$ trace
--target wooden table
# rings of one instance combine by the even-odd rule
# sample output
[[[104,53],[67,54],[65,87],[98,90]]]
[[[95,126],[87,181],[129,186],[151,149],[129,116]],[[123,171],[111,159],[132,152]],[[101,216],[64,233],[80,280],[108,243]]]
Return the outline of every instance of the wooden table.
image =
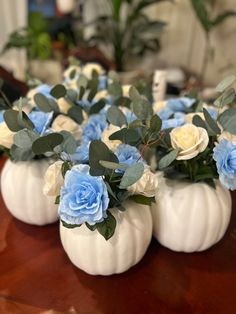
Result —
[[[140,263],[124,274],[105,277],[87,275],[72,265],[61,247],[58,229],[58,224],[41,227],[32,226],[19,222],[9,214],[0,196],[0,314],[15,313],[29,314],[40,313],[115,314],[188,313],[213,313],[232,314],[236,313],[236,215],[234,210],[229,228],[227,233],[221,242],[206,252],[192,254],[176,253],[162,247],[153,239],[146,255]],[[234,208],[236,210],[236,194],[234,194]]]

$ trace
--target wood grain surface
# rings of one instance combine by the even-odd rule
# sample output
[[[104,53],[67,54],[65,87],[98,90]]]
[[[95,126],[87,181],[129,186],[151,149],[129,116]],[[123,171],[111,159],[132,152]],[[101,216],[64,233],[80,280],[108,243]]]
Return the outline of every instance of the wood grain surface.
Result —
[[[141,262],[124,274],[107,277],[88,275],[72,265],[64,252],[60,243],[58,223],[44,227],[37,227],[25,224],[13,218],[6,208],[0,195],[0,314],[16,313],[29,314],[39,313],[104,314],[162,314],[175,313],[179,314],[192,313],[213,313],[232,314],[236,313],[236,194],[233,194],[233,212],[229,229],[224,238],[216,245],[206,252],[190,254],[176,253],[160,246],[157,241],[153,240],[145,256]]]

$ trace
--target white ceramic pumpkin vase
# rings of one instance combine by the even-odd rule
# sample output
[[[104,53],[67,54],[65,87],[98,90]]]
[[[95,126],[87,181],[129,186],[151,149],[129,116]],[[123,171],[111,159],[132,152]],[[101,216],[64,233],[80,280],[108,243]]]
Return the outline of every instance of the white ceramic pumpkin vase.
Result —
[[[1,177],[1,192],[5,203],[8,209],[14,217],[25,223],[36,225],[45,225],[58,221],[58,206],[54,204],[55,202],[55,198],[46,196],[43,193],[44,175],[49,163],[47,159],[41,159],[43,160],[38,160],[19,162],[15,163],[9,160],[5,164],[2,170]]]
[[[107,241],[99,234],[97,230],[91,232],[84,224],[80,227],[72,229],[65,228],[61,223],[60,230],[61,241],[65,251],[73,264],[87,273],[94,275],[109,275],[124,272],[139,262],[145,254],[151,240],[152,234],[152,220],[150,207],[129,201],[127,201],[124,205],[127,211],[121,212],[116,209],[111,209],[112,214],[115,216],[117,223],[116,229],[114,235]]]
[[[156,195],[156,203],[152,203],[153,229],[153,235],[162,245],[174,251],[189,252],[194,252],[206,250],[218,242],[224,235],[227,229],[230,220],[232,203],[230,193],[221,185],[219,181],[216,181],[216,190],[204,183],[190,183],[163,179],[158,188]]]

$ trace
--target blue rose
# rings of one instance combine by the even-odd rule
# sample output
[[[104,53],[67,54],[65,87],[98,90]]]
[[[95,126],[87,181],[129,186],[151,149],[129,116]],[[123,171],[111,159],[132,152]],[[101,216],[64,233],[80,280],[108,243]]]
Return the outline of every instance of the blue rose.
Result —
[[[4,110],[0,111],[0,123],[4,122],[4,120],[3,113],[4,115]]]
[[[88,164],[89,162],[89,150],[90,142],[82,142],[77,148],[75,153],[69,155],[65,153],[62,153],[62,158],[66,160],[81,164]]]
[[[196,101],[196,99],[194,99],[186,97],[180,97],[182,98],[170,99],[167,102],[167,107],[173,111],[176,112],[184,112],[188,111],[188,109],[192,107],[192,106]]]
[[[175,128],[179,126],[181,126],[185,124],[185,122],[184,118],[180,118],[178,119],[172,118],[174,119],[170,119],[162,121],[162,130],[170,128]]]
[[[36,93],[40,93],[49,98],[54,98],[50,93],[50,92],[52,88],[52,87],[46,84],[44,84],[37,86],[35,89]]]
[[[75,165],[71,170],[66,173],[63,188],[62,186],[60,196],[59,214],[61,219],[68,224],[78,225],[82,224],[86,222],[91,225],[101,222],[107,217],[107,212],[109,200],[107,189],[102,177],[98,177],[90,176],[89,171],[89,165]]]
[[[167,107],[166,107],[162,109],[158,112],[158,116],[163,120],[166,120],[170,118],[174,113],[174,111]]]
[[[220,141],[220,142],[214,149],[213,158],[216,162],[217,169],[221,183],[227,188],[231,190],[235,190],[236,188],[236,145],[231,142],[227,140],[224,139]]]
[[[82,135],[84,143],[85,142],[89,142],[93,140],[100,140],[102,135],[103,131],[107,128],[108,124],[106,121],[106,119],[105,115],[97,114],[95,114],[90,117],[84,127]]]
[[[46,113],[39,111],[33,111],[28,115],[30,119],[34,124],[35,125],[35,129],[34,130],[41,135],[44,135],[47,130],[47,129],[51,122],[53,117],[53,112],[47,113]]]
[[[131,165],[137,162],[141,162],[140,161],[144,162],[143,158],[142,158],[140,153],[136,147],[131,146],[127,144],[120,144],[115,152],[115,156],[116,155],[120,163],[122,163],[130,166]],[[117,170],[117,172],[123,172],[123,170]]]
[[[100,75],[98,78],[99,81],[98,90],[102,90],[106,89],[107,85],[107,76],[105,75]]]

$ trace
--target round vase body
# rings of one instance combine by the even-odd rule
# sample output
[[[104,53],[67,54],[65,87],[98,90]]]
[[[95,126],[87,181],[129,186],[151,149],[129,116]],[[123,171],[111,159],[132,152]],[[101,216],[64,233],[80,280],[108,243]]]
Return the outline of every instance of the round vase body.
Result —
[[[5,203],[8,209],[14,217],[26,223],[37,225],[45,225],[58,221],[58,206],[54,204],[56,198],[43,195],[44,176],[45,172],[49,165],[48,159],[41,159],[43,160],[38,160],[19,162],[15,163],[9,160],[5,164],[2,170],[1,177],[1,192]]]
[[[72,229],[68,229],[60,225],[60,234],[63,247],[73,264],[87,273],[94,275],[109,275],[124,272],[141,260],[147,249],[151,240],[152,234],[152,220],[150,207],[129,201],[126,201],[124,205],[127,211],[121,212],[117,209],[111,209],[111,213],[116,217],[117,226],[114,234],[107,242],[97,230],[91,232],[85,225]]]
[[[64,14],[68,14],[68,13],[72,12],[75,6],[75,0],[57,0],[57,6],[60,12]]]
[[[232,203],[230,193],[221,185],[219,181],[215,181],[216,185],[215,189],[204,183],[190,183],[163,179],[156,194],[156,203],[152,203],[153,229],[153,236],[164,246],[175,251],[189,252],[202,251],[208,249],[220,240],[224,236],[230,220]]]

